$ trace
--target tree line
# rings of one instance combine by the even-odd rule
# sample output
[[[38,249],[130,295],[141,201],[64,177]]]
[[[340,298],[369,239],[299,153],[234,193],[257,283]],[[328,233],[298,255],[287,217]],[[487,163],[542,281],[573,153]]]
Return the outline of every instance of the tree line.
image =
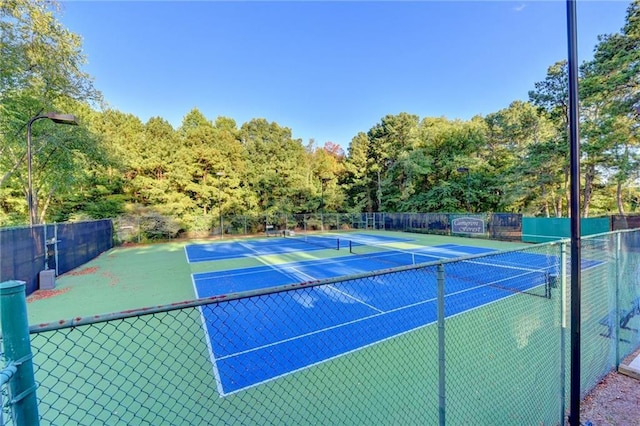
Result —
[[[332,141],[322,144],[293,138],[291,129],[259,117],[239,125],[230,117],[208,118],[195,108],[187,113],[177,129],[160,116],[143,122],[136,116],[105,107],[102,96],[82,67],[85,62],[80,38],[63,27],[56,19],[56,5],[46,0],[14,0],[0,3],[0,222],[5,226],[28,223],[26,122],[43,111],[73,112],[79,119],[81,126],[58,126],[49,120],[40,120],[32,129],[33,197],[36,223],[114,217],[127,213],[153,212],[172,216],[189,228],[195,228],[222,212],[226,215],[323,212],[458,212],[508,212],[559,217],[569,215],[568,77],[566,60],[550,65],[544,78],[533,86],[527,101],[515,101],[500,111],[468,120],[451,120],[444,117],[422,117],[406,112],[382,117],[378,123],[354,136],[346,153]],[[581,173],[581,208],[583,216],[635,212],[640,204],[638,143],[640,64],[640,0],[631,2],[621,32],[600,36],[592,59],[580,66]]]

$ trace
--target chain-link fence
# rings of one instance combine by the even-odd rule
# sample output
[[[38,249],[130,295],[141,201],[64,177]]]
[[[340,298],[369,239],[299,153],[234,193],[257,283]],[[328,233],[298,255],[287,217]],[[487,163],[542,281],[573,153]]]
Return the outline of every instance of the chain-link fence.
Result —
[[[204,215],[190,218],[188,223],[182,223],[177,218],[152,212],[147,212],[134,215],[127,215],[112,219],[118,242],[140,242],[186,238],[220,236],[232,236],[265,234],[269,231],[281,231],[291,230],[297,232],[342,231],[362,229],[398,231],[442,235],[455,235],[484,238],[506,241],[523,241],[523,215],[514,213],[389,213],[385,212],[367,213],[322,213],[290,214],[284,213],[253,215],[226,215],[221,219],[216,215]],[[569,220],[565,218],[524,218],[529,227],[525,240],[529,242],[547,242],[569,237]],[[583,234],[636,228],[640,226],[640,216],[617,216],[583,219]],[[534,223],[546,226],[540,229],[531,229]]]
[[[0,281],[17,280],[25,281],[27,285],[27,294],[31,293],[39,288],[39,275],[41,271],[46,270],[53,272],[56,276],[74,269],[113,247],[113,228],[111,220],[94,221],[58,224],[37,225],[32,227],[21,227],[0,229]]]
[[[569,393],[569,256],[567,244],[551,243],[520,250],[403,267],[337,279],[235,295],[222,301],[214,298],[127,313],[72,320],[31,327],[40,424],[174,425],[179,424],[470,424],[563,424]],[[583,239],[582,290],[582,396],[638,345],[640,235],[637,231],[601,235]],[[4,424],[17,425],[6,402]]]
[[[142,242],[154,240],[167,240],[179,238],[186,238],[220,236],[222,231],[224,236],[255,235],[286,231],[303,232],[356,230],[360,229],[400,231],[446,235],[457,235],[497,239],[505,241],[520,241],[522,234],[522,215],[507,213],[462,214],[438,213],[326,213],[251,215],[223,216],[222,220],[217,216],[211,215],[192,218],[188,225],[181,225],[176,218],[149,212],[144,214],[123,216],[113,219],[118,242]]]
[[[224,216],[221,222],[219,217],[213,216],[202,216],[193,218],[189,226],[183,226],[175,218],[154,213],[127,215],[113,219],[117,242],[123,243],[131,242],[135,243],[183,238],[203,238],[222,235],[220,229],[224,230],[222,236],[236,236],[268,234],[274,232],[281,235],[283,231],[305,232],[326,231],[341,231],[357,229],[384,229],[384,223],[381,219],[381,214],[370,215],[357,213],[326,213],[288,214],[282,213],[267,215],[246,215]]]

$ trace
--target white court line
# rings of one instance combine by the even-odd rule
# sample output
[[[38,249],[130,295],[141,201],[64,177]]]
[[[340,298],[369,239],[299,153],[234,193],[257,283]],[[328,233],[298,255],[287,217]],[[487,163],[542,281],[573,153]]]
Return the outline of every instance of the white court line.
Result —
[[[283,269],[288,269],[294,272],[294,274],[299,275],[303,277],[305,277],[310,281],[314,281],[318,279],[314,277],[299,270],[294,267],[286,267],[281,269],[285,270]]]
[[[296,275],[289,273],[283,268],[267,262],[260,257],[262,255],[251,247],[246,245],[242,243],[239,243],[240,246],[244,247],[258,255],[254,258],[256,259],[273,270],[290,277],[297,281],[296,282],[300,281],[300,277]],[[311,278],[312,281],[317,279],[308,275],[303,274]],[[290,269],[294,270],[296,272],[300,272],[295,270],[292,266]]]
[[[431,298],[399,307],[386,311],[374,308],[378,313],[324,328],[296,336],[270,343],[260,346],[224,356],[219,358],[220,360],[230,358],[274,346],[279,344],[289,342],[301,338],[317,334],[330,330],[357,323],[376,317],[400,311],[409,308],[422,305],[426,303],[430,303],[437,300],[437,298]],[[500,281],[487,284],[483,284],[468,288],[455,292],[446,294],[445,298],[449,296],[456,295],[494,284]]]
[[[225,397],[295,373],[343,356],[363,350],[377,344],[381,343],[426,327],[436,323],[436,320],[421,325],[381,339],[373,341],[367,344],[345,352],[318,361],[267,379],[227,393],[221,392],[219,397]],[[221,357],[220,360],[227,359],[264,349],[283,343],[292,341],[316,334],[363,321],[383,315],[427,303],[431,303],[438,300],[436,297],[397,308],[384,312],[372,315],[311,332],[301,335],[282,340]],[[509,294],[502,297],[485,303],[446,317],[451,318],[515,296],[517,294]],[[481,285],[445,295],[445,297],[459,294],[476,289],[487,285]]]
[[[224,391],[220,374],[217,365],[215,354],[213,350],[212,343],[212,339],[209,333],[208,328],[206,324],[206,318],[203,310],[203,306],[198,306],[198,310],[200,311],[200,316],[202,325],[206,338],[206,342],[209,353],[217,389],[220,395],[224,395]],[[196,284],[192,276],[192,283],[194,288],[194,292],[197,299],[199,296]]]
[[[489,266],[493,268],[504,269],[509,269],[522,271],[533,272],[546,272],[547,268],[539,269],[524,268],[515,266],[505,265],[499,265],[486,262],[474,261],[463,261],[460,263],[466,263],[480,265]]]
[[[253,352],[258,351],[284,343],[293,341],[349,325],[368,320],[373,318],[427,303],[431,303],[437,300],[437,298],[433,298],[396,308],[389,311],[383,311],[370,305],[363,301],[355,297],[345,293],[331,286],[334,290],[343,294],[376,311],[378,313],[361,318],[310,332],[242,351],[234,353],[218,358],[218,360],[225,360]],[[364,349],[373,345],[396,337],[427,326],[436,322],[433,321],[385,338],[380,339],[354,349],[287,372],[230,392],[226,393],[222,390],[220,383],[218,390],[221,397],[227,396],[294,373],[342,356]],[[445,295],[445,297],[457,295],[502,282],[507,279],[501,279],[490,283],[478,285]],[[313,261],[315,265],[324,263],[329,264],[356,261],[363,256],[347,256],[324,262]],[[505,296],[471,308],[453,315],[447,316],[447,318],[453,317],[514,296],[516,293]],[[217,382],[219,381],[217,366],[215,363],[216,359],[213,353],[210,342],[208,342]],[[284,268],[280,268],[275,265],[269,264],[258,258],[259,261],[272,269],[285,273]],[[288,267],[294,272],[305,276],[315,280],[315,278],[293,267]],[[229,276],[248,274],[248,273],[230,274]],[[259,254],[250,247],[244,247]],[[518,269],[523,270],[523,268],[510,267],[513,269]],[[487,264],[491,266],[496,267],[496,265]],[[508,279],[512,279],[515,277],[510,277]]]
[[[346,297],[354,300],[359,303],[371,308],[372,309],[381,313],[384,313],[384,311],[360,299],[352,295],[337,288],[333,284],[328,286],[329,287],[335,291],[339,293],[340,293]]]

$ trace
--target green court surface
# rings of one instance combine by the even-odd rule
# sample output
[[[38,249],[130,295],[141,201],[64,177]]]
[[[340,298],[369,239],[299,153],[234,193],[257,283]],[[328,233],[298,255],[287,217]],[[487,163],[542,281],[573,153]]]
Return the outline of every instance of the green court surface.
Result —
[[[260,260],[253,258],[245,258],[193,263],[187,263],[184,246],[195,241],[182,241],[165,243],[114,248],[82,266],[57,278],[55,290],[37,291],[28,298],[29,324],[36,324],[64,319],[110,313],[169,304],[194,299],[195,295],[191,278],[191,273],[231,269],[262,265],[266,263],[274,264],[328,257],[348,255],[334,250],[328,250],[261,256]],[[372,235],[391,236],[414,239],[416,245],[428,246],[449,243],[499,249],[508,249],[526,246],[525,244],[466,238],[381,231],[367,231]],[[414,243],[395,243],[394,248],[410,248]],[[200,241],[204,244],[217,244],[220,240]],[[348,239],[348,233],[339,234]],[[226,238],[224,242],[235,241]]]
[[[42,424],[281,424],[360,424],[374,421],[383,424],[438,424],[438,328],[431,324],[227,396],[219,395],[203,330],[201,309],[231,309],[224,305],[184,309],[141,317],[32,335]],[[552,299],[519,294],[446,319],[447,398],[448,424],[525,424],[532,419],[553,425],[560,401],[560,298],[556,293]],[[192,241],[113,249],[59,279],[52,294],[36,292],[27,306],[31,325],[174,303],[195,298],[191,273],[239,268],[350,254],[331,250],[298,253],[187,264],[184,246]],[[454,244],[502,249],[526,246],[485,240],[385,232],[379,235],[415,239],[411,242],[393,243],[399,249],[420,245]],[[529,394],[535,386],[536,398]],[[278,293],[266,297],[280,298]]]

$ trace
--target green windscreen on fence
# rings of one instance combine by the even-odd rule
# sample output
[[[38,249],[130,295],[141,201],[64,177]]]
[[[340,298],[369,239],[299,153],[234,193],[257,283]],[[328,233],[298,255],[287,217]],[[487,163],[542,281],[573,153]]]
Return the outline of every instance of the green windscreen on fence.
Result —
[[[522,242],[539,243],[556,241],[565,238],[570,238],[571,234],[570,218],[540,218],[524,217],[522,220]],[[599,218],[581,218],[581,235],[583,236],[609,232],[610,228],[610,221],[609,217],[603,217]]]

